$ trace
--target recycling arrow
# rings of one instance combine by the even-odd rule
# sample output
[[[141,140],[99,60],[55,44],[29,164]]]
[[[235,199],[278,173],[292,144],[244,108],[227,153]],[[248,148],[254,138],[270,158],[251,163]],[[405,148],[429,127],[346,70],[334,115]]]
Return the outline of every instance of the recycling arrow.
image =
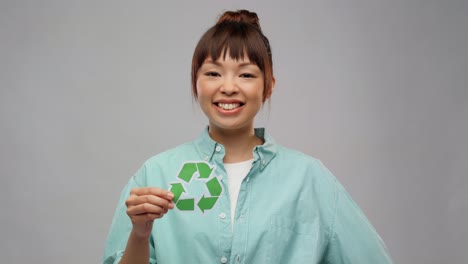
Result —
[[[194,209],[194,204],[195,202],[193,198],[189,198],[191,199],[183,199],[179,200],[176,204],[176,206],[179,210],[186,211],[193,211]]]
[[[204,213],[205,211],[213,208],[218,198],[219,197],[208,197],[202,196],[202,197],[197,204],[200,209]]]
[[[190,183],[194,179],[204,181],[210,196],[203,194],[201,198],[198,200],[197,205],[202,213],[213,208],[216,204],[223,190],[222,186],[216,176],[212,175],[215,167],[204,161],[198,162],[188,162],[184,163],[177,176],[181,181],[174,182],[170,184],[170,190],[174,195],[173,201],[176,205],[176,208],[182,211],[191,211],[195,210],[195,204],[196,198],[188,197]],[[184,182],[189,185],[184,187]],[[193,176],[198,174],[198,178]]]
[[[174,194],[174,198],[173,199],[174,203],[178,203],[177,202],[182,194],[186,191],[181,183],[172,183],[171,185],[170,192]]]
[[[197,163],[197,167],[199,172],[199,178],[209,178],[213,170],[207,163],[203,162],[204,163]]]
[[[197,172],[197,167],[195,163],[185,163],[182,168],[178,176],[178,178],[179,178],[189,183],[194,173]]]
[[[210,180],[206,182],[206,185],[212,197],[213,196],[219,196],[221,193],[222,192],[222,188],[217,178],[215,177]]]

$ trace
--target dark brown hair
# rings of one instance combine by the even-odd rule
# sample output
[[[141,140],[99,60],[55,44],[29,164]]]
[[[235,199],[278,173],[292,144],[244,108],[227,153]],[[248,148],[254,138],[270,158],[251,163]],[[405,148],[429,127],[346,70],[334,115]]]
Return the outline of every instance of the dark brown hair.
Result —
[[[204,61],[209,57],[215,61],[221,56],[225,58],[228,51],[230,57],[236,60],[242,59],[246,54],[250,61],[259,67],[263,74],[264,82],[263,101],[270,97],[273,85],[273,74],[271,48],[268,39],[263,34],[259,23],[259,19],[256,13],[245,10],[239,10],[237,11],[228,11],[222,14],[215,25],[208,30],[200,39],[195,49],[192,60],[192,69],[191,73],[192,85],[192,92],[195,98],[197,98],[197,90],[196,86],[197,78],[197,74]]]

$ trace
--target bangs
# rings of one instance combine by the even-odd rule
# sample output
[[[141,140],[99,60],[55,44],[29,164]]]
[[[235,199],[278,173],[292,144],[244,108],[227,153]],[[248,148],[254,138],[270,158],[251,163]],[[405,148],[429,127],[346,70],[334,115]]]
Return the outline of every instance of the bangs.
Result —
[[[251,26],[251,25],[232,22],[223,22],[225,23],[218,24],[206,33],[206,37],[202,38],[204,43],[200,43],[195,54],[195,58],[197,66],[201,66],[208,56],[214,61],[218,60],[220,58],[225,59],[227,55],[236,60],[242,60],[247,57],[250,61],[250,62],[256,64],[263,72],[265,69],[265,58],[269,56],[263,40],[259,35],[256,29]]]

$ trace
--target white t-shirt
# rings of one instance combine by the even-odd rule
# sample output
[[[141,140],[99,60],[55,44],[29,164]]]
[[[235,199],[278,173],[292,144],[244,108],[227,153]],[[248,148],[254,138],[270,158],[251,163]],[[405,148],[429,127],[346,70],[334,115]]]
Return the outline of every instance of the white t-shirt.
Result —
[[[228,177],[228,190],[230,198],[231,208],[231,217],[232,229],[233,227],[234,219],[239,191],[240,191],[240,187],[243,180],[249,172],[251,168],[254,159],[249,160],[236,163],[225,163],[224,166],[226,170]]]

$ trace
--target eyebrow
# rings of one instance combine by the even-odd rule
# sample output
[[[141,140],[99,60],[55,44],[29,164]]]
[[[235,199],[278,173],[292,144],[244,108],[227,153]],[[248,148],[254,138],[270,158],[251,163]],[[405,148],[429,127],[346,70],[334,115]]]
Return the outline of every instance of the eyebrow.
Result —
[[[205,63],[213,64],[217,66],[222,66],[222,64],[221,63],[217,61],[213,61],[209,59],[210,60],[206,60]],[[240,62],[239,67],[251,66],[252,65],[256,66],[254,65],[257,65],[251,62],[243,62],[245,63],[241,63]]]

